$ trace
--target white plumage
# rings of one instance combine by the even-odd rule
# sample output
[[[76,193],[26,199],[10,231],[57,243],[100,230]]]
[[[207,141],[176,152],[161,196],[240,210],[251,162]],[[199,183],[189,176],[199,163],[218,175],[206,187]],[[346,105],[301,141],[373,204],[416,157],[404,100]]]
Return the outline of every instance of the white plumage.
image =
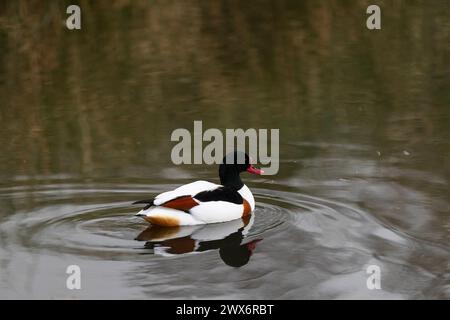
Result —
[[[179,187],[173,190],[162,193],[156,196],[154,200],[154,205],[158,206],[164,203],[174,199],[181,196],[186,196],[188,195],[193,196],[198,193],[204,191],[213,190],[221,186],[221,185],[216,184],[206,181],[199,180],[201,181],[196,181]]]
[[[193,198],[198,204],[190,209],[188,213],[176,209],[164,207],[160,205],[183,196],[194,196],[200,192],[209,190],[213,190],[222,186],[205,181],[197,181],[177,188],[172,191],[165,192],[155,197],[154,204],[157,205],[141,211],[135,215],[151,218],[155,221],[162,218],[170,217],[179,220],[179,225],[194,225],[223,222],[241,218],[244,212],[242,204],[237,204],[224,201],[217,201],[201,202]],[[249,204],[252,212],[255,207],[254,197],[248,187],[244,185],[238,192]]]

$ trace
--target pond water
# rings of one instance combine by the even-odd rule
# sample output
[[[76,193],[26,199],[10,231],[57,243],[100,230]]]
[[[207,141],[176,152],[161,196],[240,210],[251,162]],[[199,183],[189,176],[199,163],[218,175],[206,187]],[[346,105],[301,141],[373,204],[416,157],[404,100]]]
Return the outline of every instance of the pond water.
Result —
[[[209,298],[254,299],[409,299],[450,298],[449,266],[450,212],[449,182],[450,174],[450,25],[448,1],[382,1],[382,30],[370,31],[365,27],[366,6],[338,1],[260,1],[256,6],[238,1],[170,1],[124,1],[111,5],[107,0],[82,5],[82,31],[68,31],[64,26],[65,2],[49,2],[44,5],[11,1],[0,4],[0,294],[0,298],[88,299]],[[180,127],[192,131],[194,120],[202,120],[205,128],[280,129],[280,170],[276,176],[241,175],[256,197],[256,209],[251,218],[212,225],[176,228],[156,228],[134,215],[140,209],[130,203],[198,179],[219,182],[216,165],[174,165],[169,155],[175,143],[170,141],[171,132]],[[68,265],[78,265],[81,270],[81,290],[68,290],[66,285]],[[369,290],[367,268],[372,265],[380,267],[381,289]]]

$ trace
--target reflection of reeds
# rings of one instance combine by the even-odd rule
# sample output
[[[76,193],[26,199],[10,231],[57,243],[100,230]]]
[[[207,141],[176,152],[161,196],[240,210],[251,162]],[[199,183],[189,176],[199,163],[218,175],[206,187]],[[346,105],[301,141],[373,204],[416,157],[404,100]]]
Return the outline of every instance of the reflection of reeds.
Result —
[[[1,167],[12,168],[5,174],[91,171],[100,167],[114,168],[118,163],[145,162],[168,153],[170,131],[176,127],[191,127],[193,119],[204,119],[206,125],[220,127],[285,127],[293,139],[300,134],[307,138],[332,135],[341,128],[366,120],[373,139],[411,140],[418,144],[433,136],[448,134],[448,128],[434,118],[449,104],[448,84],[450,79],[448,63],[450,43],[449,4],[445,1],[382,1],[382,31],[372,33],[365,28],[365,9],[369,2],[315,1],[259,1],[251,5],[240,1],[114,1],[81,1],[83,30],[70,32],[64,28],[66,3],[57,1],[3,1],[0,5],[0,96],[1,143],[6,155],[0,157]],[[417,132],[417,123],[400,119],[420,119],[422,131]]]

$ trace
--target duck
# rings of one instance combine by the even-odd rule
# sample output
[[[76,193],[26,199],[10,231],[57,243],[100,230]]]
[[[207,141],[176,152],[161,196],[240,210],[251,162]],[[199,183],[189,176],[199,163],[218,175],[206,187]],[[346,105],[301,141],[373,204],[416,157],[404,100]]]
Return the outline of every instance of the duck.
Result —
[[[252,160],[247,154],[239,151],[234,151],[224,157],[219,167],[219,172],[220,184],[210,182],[202,180],[189,183],[181,186],[173,190],[161,193],[152,199],[135,201],[131,204],[144,204],[145,206],[135,215],[144,219],[151,224],[166,227],[174,227],[224,222],[242,218],[251,214],[255,208],[255,202],[254,197],[251,191],[242,181],[240,177],[240,173],[247,172],[252,174],[261,175],[264,171],[251,165]]]

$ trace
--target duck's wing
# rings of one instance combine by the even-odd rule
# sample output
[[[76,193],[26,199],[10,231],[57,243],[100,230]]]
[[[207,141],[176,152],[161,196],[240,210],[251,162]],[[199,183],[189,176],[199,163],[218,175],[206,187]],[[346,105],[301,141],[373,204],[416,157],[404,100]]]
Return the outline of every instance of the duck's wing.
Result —
[[[172,200],[183,197],[189,196],[191,197],[199,193],[206,191],[210,191],[222,187],[220,185],[205,181],[198,181],[183,185],[171,191],[168,191],[160,194],[155,197],[154,202],[153,200],[154,205],[160,206]]]
[[[236,204],[243,204],[243,199],[239,192],[232,188],[221,186],[212,190],[208,190],[200,192],[194,195],[192,199],[198,200],[199,202],[222,201],[231,203]]]
[[[153,199],[144,200],[140,200],[132,203],[135,204],[145,204],[143,210],[147,210],[152,206],[164,206],[169,208],[178,209],[183,211],[187,211],[193,206],[198,204],[191,197],[195,195],[204,191],[208,191],[216,189],[222,186],[217,184],[216,184],[205,181],[197,181],[179,187],[173,190],[162,193],[158,195]]]
[[[248,202],[234,189],[222,186],[213,190],[205,191],[198,193],[191,198],[199,204],[193,207],[188,211],[194,218],[205,223],[214,223],[228,221],[240,218],[250,213]]]

